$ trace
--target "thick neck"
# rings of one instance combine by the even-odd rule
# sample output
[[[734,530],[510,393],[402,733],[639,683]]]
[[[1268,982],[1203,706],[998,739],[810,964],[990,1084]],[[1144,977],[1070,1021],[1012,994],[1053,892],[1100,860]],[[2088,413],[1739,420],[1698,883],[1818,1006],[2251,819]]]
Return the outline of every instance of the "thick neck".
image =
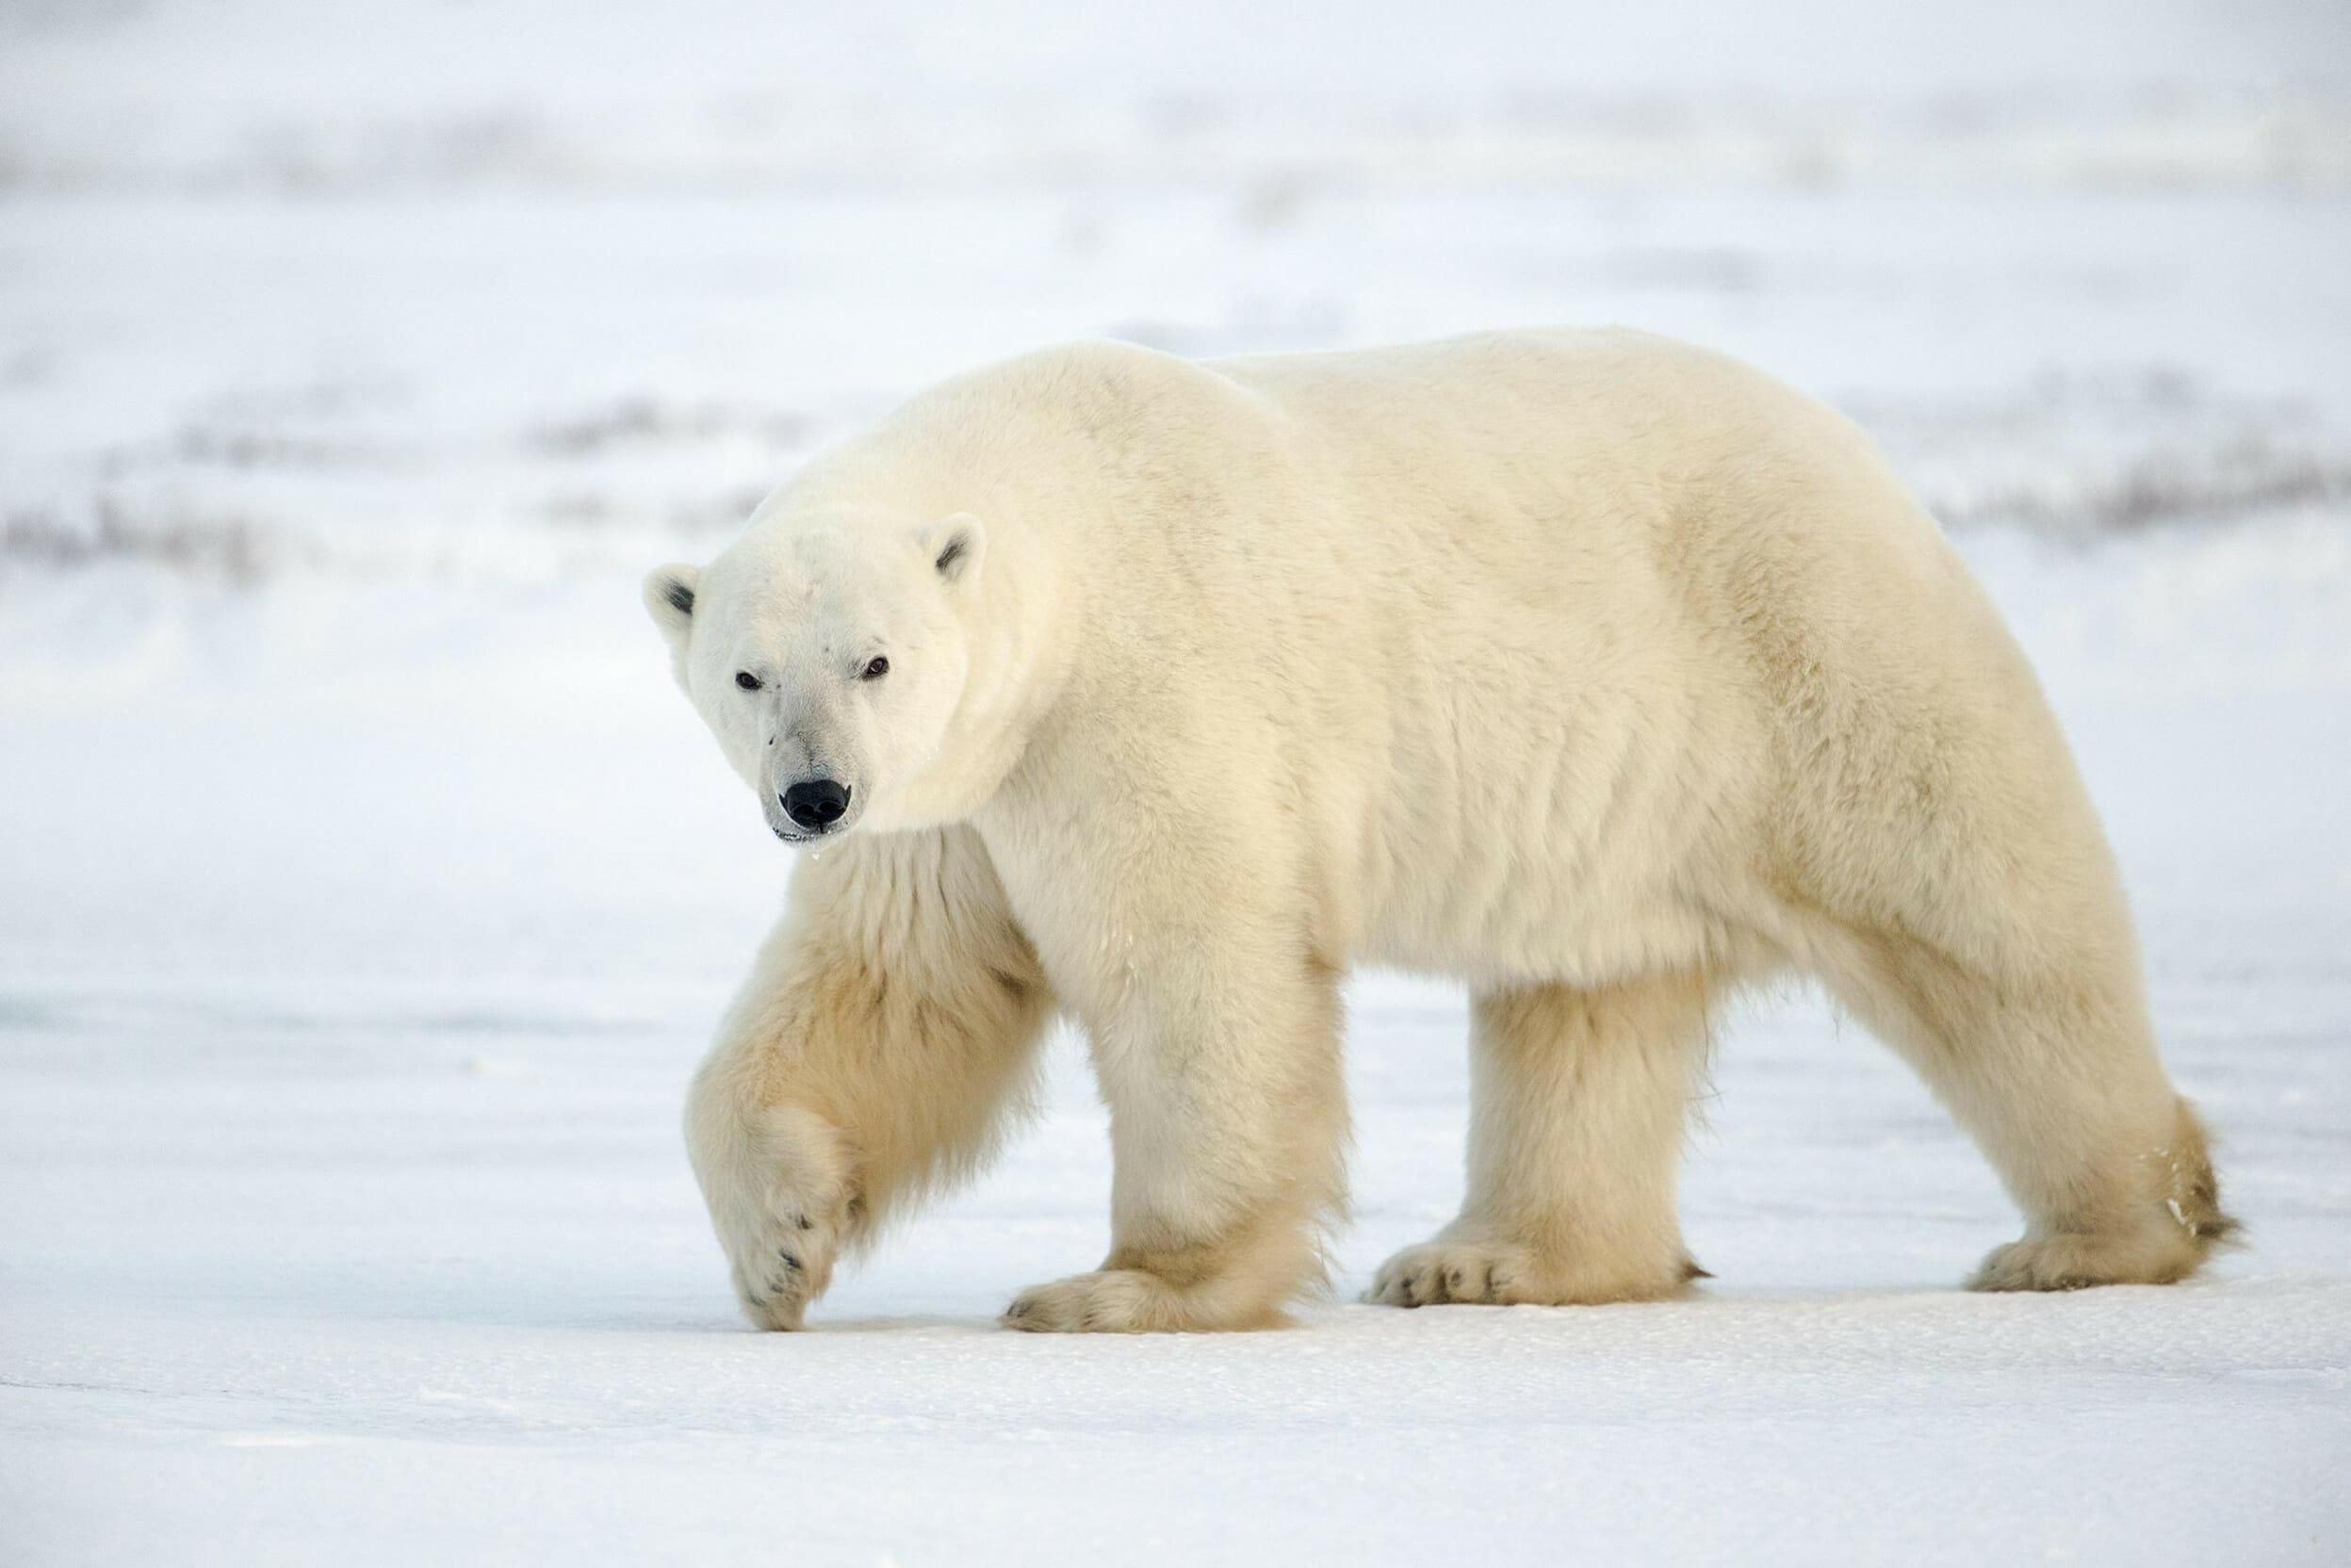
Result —
[[[969,662],[963,695],[942,739],[935,763],[907,792],[906,812],[911,822],[939,825],[967,820],[985,806],[1021,759],[1035,731],[1062,694],[1074,650],[1069,629],[1074,623],[1065,597],[1069,586],[1050,547],[1015,515],[988,517],[988,545],[973,602],[967,613]]]

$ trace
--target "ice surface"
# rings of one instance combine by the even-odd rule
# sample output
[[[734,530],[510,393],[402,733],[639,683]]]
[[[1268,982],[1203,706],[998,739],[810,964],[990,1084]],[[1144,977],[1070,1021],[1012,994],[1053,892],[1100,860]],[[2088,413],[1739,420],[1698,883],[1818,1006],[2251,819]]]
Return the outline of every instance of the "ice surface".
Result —
[[[0,1560],[24,1562],[1322,1560],[2341,1562],[2351,1519],[2351,48],[2340,6],[2096,7],[1857,16],[1810,1],[1778,8],[1208,8],[1164,28],[1101,6],[614,8],[496,4],[335,15],[290,4],[18,7],[0,14]],[[1854,411],[1917,480],[2017,624],[2070,727],[2133,886],[2168,1060],[2220,1131],[2223,1177],[2251,1243],[2189,1287],[1996,1299],[1953,1287],[2017,1222],[1984,1164],[1897,1063],[1806,994],[1755,1000],[1726,1029],[1686,1182],[1690,1238],[1717,1279],[1694,1303],[1567,1311],[1314,1307],[1292,1333],[1185,1340],[1035,1340],[990,1327],[1015,1289],[1088,1264],[1105,1242],[1106,1135],[1072,1041],[1057,1042],[1046,1115],[981,1184],[905,1227],[790,1337],[741,1327],[676,1132],[684,1078],[777,903],[787,864],[668,681],[633,579],[655,560],[703,555],[798,458],[934,375],[1059,336],[1109,332],[1198,351],[1369,342],[1495,323],[1611,318],[1744,352]],[[1350,994],[1357,1220],[1340,1241],[1341,1295],[1447,1217],[1461,1188],[1462,1004],[1445,988],[1367,975]]]

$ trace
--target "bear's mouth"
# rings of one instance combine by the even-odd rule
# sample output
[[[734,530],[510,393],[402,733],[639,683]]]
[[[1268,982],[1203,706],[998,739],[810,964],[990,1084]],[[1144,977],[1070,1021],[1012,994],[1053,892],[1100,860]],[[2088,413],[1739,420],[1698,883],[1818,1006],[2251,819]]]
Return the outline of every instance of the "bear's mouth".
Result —
[[[786,813],[771,802],[762,814],[772,834],[784,844],[795,847],[821,843],[843,837],[862,815],[861,804],[823,826],[809,827],[792,821]]]

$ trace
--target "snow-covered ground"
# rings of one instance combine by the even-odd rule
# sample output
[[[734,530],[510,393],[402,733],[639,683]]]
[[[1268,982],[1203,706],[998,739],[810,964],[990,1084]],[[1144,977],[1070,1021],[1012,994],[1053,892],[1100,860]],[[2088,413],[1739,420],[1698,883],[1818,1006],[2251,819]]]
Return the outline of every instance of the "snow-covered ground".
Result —
[[[798,1561],[1531,1560],[2342,1562],[2351,1544],[2351,14],[2339,6],[1778,8],[1190,7],[1179,24],[1099,6],[580,8],[516,3],[384,9],[174,2],[0,8],[0,1561]],[[1982,1163],[1897,1063],[1808,994],[1757,1000],[1727,1030],[1688,1170],[1688,1231],[1716,1280],[1697,1302],[1564,1312],[1315,1307],[1296,1332],[1216,1339],[1030,1339],[990,1326],[1014,1289],[1091,1262],[1105,1240],[1107,1142],[1075,1045],[1058,1044],[1048,1114],[978,1187],[905,1228],[792,1337],[740,1326],[675,1130],[685,1074],[777,901],[787,864],[673,690],[633,584],[652,561],[704,554],[797,459],[935,375],[1055,337],[1105,332],[1196,351],[1369,342],[1499,323],[1614,318],[1743,352],[1853,410],[1893,450],[2012,612],[2072,729],[2133,884],[2167,1055],[2221,1132],[2224,1182],[2251,1242],[2193,1286],[2016,1299],[1953,1288],[2016,1221]],[[1464,1119],[1461,1001],[1445,988],[1369,975],[1352,994],[1358,1220],[1342,1240],[1343,1292],[1451,1211]]]

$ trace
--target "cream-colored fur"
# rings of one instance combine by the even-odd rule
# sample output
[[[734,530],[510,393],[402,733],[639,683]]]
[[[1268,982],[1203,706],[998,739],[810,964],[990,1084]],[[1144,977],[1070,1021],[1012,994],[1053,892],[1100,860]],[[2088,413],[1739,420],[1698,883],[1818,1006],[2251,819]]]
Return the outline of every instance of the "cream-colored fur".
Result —
[[[826,1286],[839,1250],[862,1245],[899,1204],[973,1170],[990,1152],[1007,1109],[1026,1102],[1051,1004],[1034,951],[1012,922],[988,855],[970,828],[873,836],[822,856],[803,856],[794,872],[791,913],[769,940],[688,1096],[689,1149],[746,1312],[763,1326],[798,1328],[806,1304]]]
[[[696,1082],[688,1123],[695,1167],[754,1320],[793,1327],[834,1263],[904,1199],[974,1167],[1026,1088],[1035,1039],[1055,1010],[1083,1026],[1112,1121],[1114,1248],[1101,1268],[1021,1294],[1007,1320],[1043,1330],[1236,1329],[1269,1323],[1321,1274],[1320,1234],[1344,1206],[1339,979],[1365,961],[1461,978],[1475,993],[1469,1199],[1460,1218],[1379,1272],[1379,1300],[1580,1302],[1666,1297],[1695,1276],[1673,1213],[1674,1164],[1715,1003],[1737,986],[1791,969],[1815,974],[1918,1068],[1995,1163],[2030,1226],[1976,1277],[1988,1289],[2180,1279],[2226,1231],[2199,1128],[2157,1059],[2128,917],[2098,825],[2032,673],[1960,562],[1855,429],[1734,361],[1635,333],[1505,334],[1395,350],[1197,364],[1115,344],[1056,349],[946,384],[803,471],[709,568],[661,567],[646,584],[683,682],[780,836],[777,789],[817,768],[851,788],[851,814],[795,874],[791,905]],[[856,678],[872,650],[888,655],[887,679]]]

